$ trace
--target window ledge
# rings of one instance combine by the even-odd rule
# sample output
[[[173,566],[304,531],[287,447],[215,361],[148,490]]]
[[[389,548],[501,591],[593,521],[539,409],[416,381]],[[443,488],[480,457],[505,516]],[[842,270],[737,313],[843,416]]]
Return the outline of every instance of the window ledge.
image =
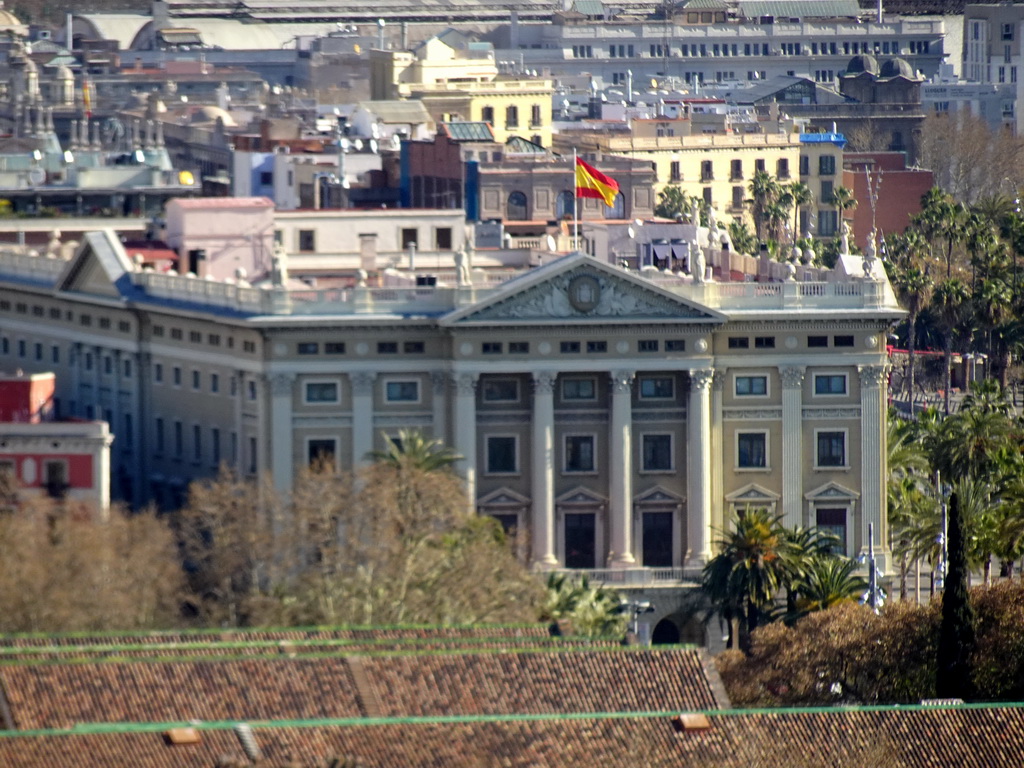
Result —
[[[563,469],[561,474],[567,476],[598,476],[599,472],[596,470],[567,470]]]
[[[769,465],[765,467],[735,467],[733,471],[740,473],[762,473],[767,474],[771,473],[772,469]]]
[[[850,472],[853,468],[847,464],[843,466],[814,466],[812,471],[819,472]]]
[[[675,468],[671,468],[669,469],[643,469],[639,470],[639,474],[644,475],[668,475],[677,473]]]
[[[506,478],[513,477],[520,477],[522,473],[517,470],[515,471],[504,472],[500,471],[486,471],[483,473],[485,477],[502,477]]]

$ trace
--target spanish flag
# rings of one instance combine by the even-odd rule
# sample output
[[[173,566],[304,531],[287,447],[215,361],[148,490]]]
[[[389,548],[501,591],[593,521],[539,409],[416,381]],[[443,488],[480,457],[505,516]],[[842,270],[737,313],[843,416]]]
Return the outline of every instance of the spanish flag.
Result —
[[[581,159],[577,158],[575,172],[576,196],[582,198],[589,198],[602,199],[608,207],[612,207],[619,190],[618,183]]]

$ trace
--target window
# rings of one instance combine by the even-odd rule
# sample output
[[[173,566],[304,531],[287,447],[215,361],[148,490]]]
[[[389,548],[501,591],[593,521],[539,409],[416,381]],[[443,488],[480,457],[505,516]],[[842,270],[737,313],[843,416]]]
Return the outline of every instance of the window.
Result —
[[[452,229],[449,227],[438,227],[435,231],[434,246],[436,250],[452,250]]]
[[[170,338],[173,340],[183,340],[183,333],[182,329],[178,328],[172,328],[170,332]]]
[[[847,378],[846,374],[820,374],[814,376],[814,391],[815,395],[843,395],[847,394]]]
[[[174,366],[172,374],[173,376],[173,382],[174,386],[181,386],[182,376],[182,372],[180,366]]]
[[[838,541],[834,542],[829,548],[834,554],[845,556],[847,551],[847,527],[846,522],[847,512],[846,508],[821,508],[816,510],[816,525],[820,532],[834,536]]]
[[[482,354],[488,355],[501,354],[503,350],[503,342],[482,342],[481,349]]]
[[[219,375],[215,373],[210,374],[210,388],[211,392],[215,394],[219,392]]]
[[[737,433],[736,442],[736,467],[743,469],[767,469],[768,465],[767,456],[767,432],[743,432]]]
[[[51,363],[58,364],[60,360],[60,349],[58,345],[53,345],[51,349]]]
[[[808,348],[823,348],[828,346],[828,336],[808,336]]]
[[[493,125],[494,121],[494,108],[491,106],[483,106],[481,112],[481,121],[489,123]]]
[[[684,339],[670,339],[665,341],[665,352],[682,352],[686,350],[686,343]]]
[[[419,382],[410,380],[392,380],[385,383],[385,393],[386,401],[392,403],[414,403],[419,401]]]
[[[199,371],[192,371],[192,388],[197,391],[201,389],[201,375]]]
[[[154,379],[155,383],[162,383],[163,379],[163,365],[160,363],[156,363],[154,366]]]
[[[251,401],[255,401],[257,398],[257,385],[255,381],[247,381],[247,389],[248,399]]]
[[[560,353],[567,354],[579,353],[581,350],[581,344],[577,341],[562,341],[560,344]]]
[[[221,444],[220,437],[221,433],[219,428],[213,427],[215,428],[211,428],[211,465],[216,467],[220,464],[221,458]]]
[[[511,105],[506,108],[506,128],[518,128],[518,107],[514,105]]]
[[[304,402],[307,404],[334,404],[339,402],[339,386],[337,382],[333,381],[309,381],[305,383],[304,392]]]
[[[401,231],[401,241],[403,250],[407,250],[418,244],[418,230],[415,228],[403,228]]]
[[[734,210],[739,210],[743,208],[744,204],[745,187],[741,186],[733,186],[732,191],[731,208]]]
[[[126,378],[131,378],[132,372],[132,366],[130,360],[127,359],[123,361],[122,370],[123,376]],[[56,347],[54,349],[56,352]]]
[[[337,440],[330,438],[312,438],[307,441],[307,461],[310,466],[314,466],[323,464],[334,465],[337,453]]]
[[[248,470],[249,474],[254,474],[257,472],[258,464],[258,445],[256,437],[248,437],[248,443],[249,459]]]
[[[158,416],[155,420],[155,428],[154,433],[155,449],[157,453],[162,453],[164,450],[165,441],[164,426],[164,419]]]
[[[673,470],[672,434],[643,434],[641,440],[642,457],[641,464],[642,471],[647,472],[669,471]]]
[[[638,343],[638,352],[659,352],[659,340],[640,340]]]
[[[740,180],[743,178],[742,161],[741,159],[733,159],[730,163],[730,180]]]
[[[530,123],[531,127],[536,127],[542,125],[543,120],[542,117],[542,109],[541,105],[536,104],[531,106],[531,116]]]
[[[764,158],[755,158],[755,171],[758,172],[762,172],[762,173],[766,171],[766,167]]]
[[[841,431],[816,431],[817,456],[816,467],[846,467],[846,431]]]
[[[316,250],[316,235],[315,230],[299,230],[298,235],[298,250],[301,252],[312,252]]]
[[[34,343],[34,356],[36,361],[41,361],[43,358],[43,345],[40,343]],[[107,371],[108,375],[110,372],[108,369]],[[107,357],[107,361],[111,360]]]
[[[406,354],[423,354],[425,351],[425,343],[421,341],[407,341],[403,343],[403,352]]]
[[[586,349],[587,353],[593,353],[598,354],[607,352],[607,341],[588,341],[586,344]]]
[[[767,376],[763,375],[747,375],[743,376],[737,375],[735,378],[735,396],[765,396],[768,394],[767,387],[768,383]]]
[[[714,179],[713,170],[713,162],[709,160],[701,161],[701,181],[704,182],[712,180]]]
[[[821,210],[818,215],[818,234],[822,236],[832,236],[836,234],[838,227],[838,212],[833,210]]]
[[[568,378],[562,380],[562,400],[596,400],[596,380],[592,378],[580,379]]]
[[[528,219],[527,202],[527,198],[524,192],[517,191],[510,193],[507,202],[506,219],[514,221],[522,221]]]
[[[519,392],[518,381],[514,379],[488,379],[483,380],[481,384],[482,398],[484,402],[517,402],[519,399]]]
[[[508,352],[511,354],[528,354],[530,350],[529,342],[520,341],[518,342],[509,342],[508,347]]]
[[[324,354],[344,354],[346,350],[344,342],[328,342],[324,344]]]
[[[43,478],[47,493],[50,497],[57,498],[63,498],[69,487],[68,472],[68,465],[66,461],[62,460],[48,460],[43,462]]]
[[[299,342],[296,347],[297,354],[302,355],[315,355],[319,353],[319,344],[315,342]]]
[[[378,342],[377,349],[378,354],[398,354],[398,342]]]
[[[705,203],[709,206],[713,206],[713,193],[711,187],[702,187],[702,198]]]
[[[834,204],[834,184],[832,180],[822,180],[820,186],[820,199],[823,204],[831,205]]]
[[[485,440],[486,446],[486,471],[490,474],[512,474],[518,472],[518,442],[516,436],[487,436]]]
[[[763,337],[755,337],[755,349],[771,349],[775,348],[775,337],[771,336],[767,336]]]
[[[801,155],[799,159],[799,172],[801,176],[806,176],[810,174],[809,167],[809,156],[805,155]]]
[[[728,337],[728,349],[745,349],[749,348],[749,337]]]
[[[197,462],[201,460],[202,450],[202,427],[197,424],[193,426],[193,449],[194,451],[193,460]]]
[[[670,181],[677,182],[681,180],[682,178],[680,163],[679,161],[670,161]]]
[[[670,399],[674,398],[674,379],[670,376],[663,377],[641,377],[639,383],[639,395],[641,399]]]
[[[853,335],[837,335],[833,337],[833,347],[853,347],[855,339]]]
[[[180,459],[183,454],[183,425],[181,421],[174,421],[174,457]]]
[[[564,443],[564,472],[568,473],[583,472],[596,472],[595,441],[595,435],[566,435]]]
[[[819,176],[833,175],[835,174],[836,166],[836,158],[832,155],[821,155],[819,158]]]
[[[781,158],[777,160],[776,175],[778,179],[788,179],[790,176],[789,163],[787,158]]]
[[[202,333],[197,331],[189,331],[189,338],[190,342],[195,343],[202,343]]]

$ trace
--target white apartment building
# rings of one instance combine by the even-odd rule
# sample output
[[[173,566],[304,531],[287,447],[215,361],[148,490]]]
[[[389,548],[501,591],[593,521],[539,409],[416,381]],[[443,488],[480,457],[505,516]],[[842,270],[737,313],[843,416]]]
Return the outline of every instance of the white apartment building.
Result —
[[[751,259],[708,248],[708,265],[730,259],[756,282],[700,282],[683,273],[625,270],[580,253],[554,259],[497,284],[483,284],[465,273],[446,284],[384,288],[367,284],[295,290],[280,282],[259,289],[237,282],[137,270],[112,232],[92,232],[69,262],[12,248],[0,252],[0,369],[55,370],[62,414],[109,420],[115,434],[113,472],[130,480],[134,503],[154,498],[167,508],[181,503],[189,480],[210,475],[224,462],[244,476],[268,475],[285,492],[297,470],[318,457],[332,457],[340,469],[354,469],[401,428],[416,428],[443,439],[466,458],[458,464],[476,509],[526,534],[531,561],[546,567],[640,569],[653,573],[693,576],[712,554],[717,529],[750,504],[777,510],[789,525],[818,525],[839,534],[843,551],[854,556],[866,547],[868,523],[874,523],[877,543],[886,541],[885,491],[886,331],[901,314],[882,270],[845,256],[835,272],[775,263],[768,272]]]

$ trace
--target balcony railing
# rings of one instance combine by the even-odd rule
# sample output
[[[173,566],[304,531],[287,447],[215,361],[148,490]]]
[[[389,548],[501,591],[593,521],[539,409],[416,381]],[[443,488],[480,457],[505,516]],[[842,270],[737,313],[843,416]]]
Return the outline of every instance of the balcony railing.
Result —
[[[684,584],[697,584],[700,580],[701,568],[667,567],[636,567],[634,568],[557,569],[552,572],[575,578],[586,577],[591,583],[624,588],[635,588]]]

